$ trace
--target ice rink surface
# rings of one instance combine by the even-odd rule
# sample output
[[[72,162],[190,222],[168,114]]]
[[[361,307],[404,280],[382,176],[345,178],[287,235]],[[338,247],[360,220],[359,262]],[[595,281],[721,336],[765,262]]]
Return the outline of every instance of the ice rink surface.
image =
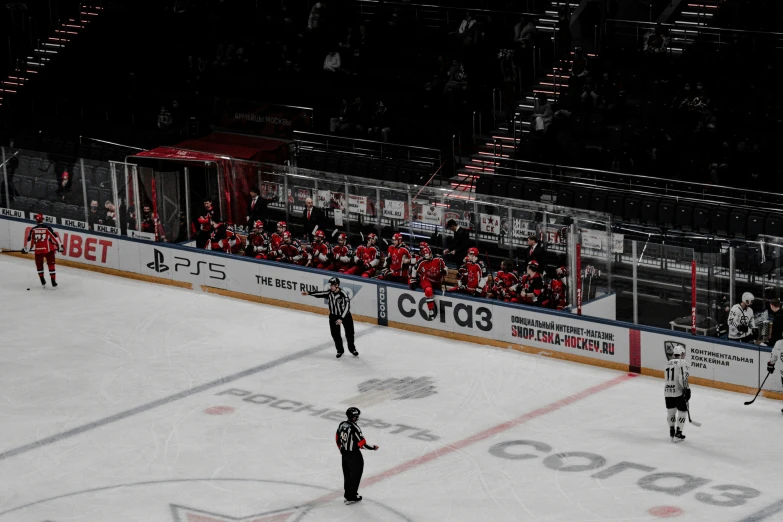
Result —
[[[359,358],[335,359],[325,317],[58,266],[60,288],[41,290],[32,261],[0,256],[2,347],[0,354],[0,522],[133,521],[158,522],[430,521],[534,521],[559,522],[672,520],[683,521],[783,521],[783,404],[762,398],[745,407],[743,395],[695,386],[691,403],[693,418],[704,426],[686,425],[686,442],[673,445],[668,438],[662,380],[505,350],[357,323]],[[342,503],[342,474],[333,435],[349,404],[363,409],[360,424],[369,442],[380,446],[379,452],[364,451],[363,503],[347,506]]]

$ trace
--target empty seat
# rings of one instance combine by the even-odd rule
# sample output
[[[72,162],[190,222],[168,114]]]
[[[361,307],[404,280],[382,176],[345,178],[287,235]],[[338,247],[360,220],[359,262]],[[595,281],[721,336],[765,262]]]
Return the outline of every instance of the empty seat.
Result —
[[[606,212],[610,213],[615,217],[622,218],[624,213],[624,198],[622,194],[614,193],[608,196],[606,202]]]
[[[524,182],[524,200],[531,201],[540,202],[541,195],[540,186],[536,183],[528,182]]]
[[[54,202],[51,206],[51,215],[55,217],[61,218],[65,217],[65,213],[66,207],[65,203],[59,202]]]
[[[624,204],[623,219],[630,222],[638,222],[640,218],[642,204],[642,200],[636,196],[628,196],[625,200]]]
[[[367,159],[361,158],[362,159],[357,159],[354,163],[353,175],[359,177],[368,178],[369,162]]]
[[[384,165],[383,170],[383,174],[382,178],[383,180],[396,182],[397,180],[398,167],[396,163],[388,161]]]
[[[493,182],[489,177],[483,176],[476,181],[475,186],[476,194],[487,195],[491,195],[493,190]]]
[[[311,166],[312,170],[322,171],[326,170],[326,166],[327,154],[323,152],[319,151],[313,151],[312,155]]]
[[[715,207],[710,210],[710,221],[712,230],[719,234],[726,234],[728,230],[729,217],[727,211],[721,208]]]
[[[655,225],[658,221],[658,214],[659,210],[658,208],[660,199],[656,197],[645,197],[642,201],[640,216],[640,221],[646,224]]]
[[[381,160],[371,160],[368,165],[367,176],[371,179],[380,180],[383,176],[383,172],[384,162]]]
[[[412,169],[412,176],[411,183],[418,185],[423,185],[427,183],[430,178],[432,174],[429,170],[420,168]]]
[[[310,169],[312,165],[312,156],[309,152],[301,151],[297,156],[297,167],[301,168]]]
[[[34,188],[33,197],[37,199],[42,199],[46,198],[47,192],[47,186],[46,181],[40,179],[35,181]]]
[[[351,156],[343,156],[339,165],[336,171],[337,172],[344,175],[353,175],[354,170],[355,166],[355,158]]]
[[[572,189],[566,188],[559,188],[557,195],[557,205],[564,207],[573,207],[574,199],[574,193]]]
[[[764,233],[765,220],[765,216],[759,213],[753,212],[748,217],[746,229],[746,234],[748,238],[756,238],[760,234]]]
[[[339,173],[341,161],[342,161],[342,155],[333,153],[329,154],[326,160],[325,171],[333,173]]]
[[[597,212],[605,212],[607,203],[607,193],[599,190],[594,190],[591,196],[591,200],[590,209]]]
[[[694,208],[692,222],[693,220],[693,230],[706,233],[710,231],[710,209],[707,207],[698,205]]]
[[[32,179],[28,178],[18,178],[16,180],[15,187],[23,197],[29,197],[33,196],[34,192],[33,187],[33,183]]]
[[[492,195],[498,197],[507,197],[508,183],[508,179],[504,177],[495,177],[493,181],[492,190]]]
[[[109,186],[110,182],[110,176],[108,170],[104,167],[97,167],[95,171],[96,182],[100,185],[104,187]]]
[[[94,188],[89,188],[87,191],[87,204],[89,205],[91,201],[98,201],[100,198],[100,193],[98,189]]]
[[[783,221],[780,214],[775,213],[767,215],[765,222],[765,234],[773,236],[779,237],[783,235]]]
[[[664,199],[659,202],[659,209],[658,224],[662,227],[673,227],[676,217],[676,206],[673,200]]]
[[[679,203],[676,208],[676,226],[684,230],[692,230],[693,226],[693,220],[694,210],[692,205],[688,203]]]
[[[514,179],[509,182],[507,192],[509,198],[518,199],[523,199],[524,195],[524,181]]]
[[[398,167],[397,176],[397,181],[400,183],[404,183],[408,184],[411,183],[412,177],[412,173],[411,168],[403,163]]]
[[[84,214],[82,208],[74,205],[67,205],[65,211],[65,217],[68,219],[80,220],[84,220]]]
[[[731,212],[729,218],[728,231],[730,235],[737,237],[745,237],[747,228],[748,216],[747,211],[736,209]]]
[[[586,189],[579,189],[574,192],[573,207],[575,208],[587,210],[590,209],[591,201],[591,191]]]

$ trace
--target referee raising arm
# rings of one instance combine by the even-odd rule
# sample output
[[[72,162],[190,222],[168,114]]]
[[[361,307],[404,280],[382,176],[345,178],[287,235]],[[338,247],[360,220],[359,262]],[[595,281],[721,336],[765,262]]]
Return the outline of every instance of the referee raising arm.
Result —
[[[302,292],[302,295],[308,295],[319,298],[326,298],[328,302],[329,312],[329,322],[331,334],[334,341],[337,352],[336,358],[340,358],[344,354],[340,325],[344,325],[349,350],[354,356],[358,356],[354,343],[354,326],[352,316],[350,312],[350,298],[340,287],[340,280],[336,277],[329,278],[330,290],[311,292]]]

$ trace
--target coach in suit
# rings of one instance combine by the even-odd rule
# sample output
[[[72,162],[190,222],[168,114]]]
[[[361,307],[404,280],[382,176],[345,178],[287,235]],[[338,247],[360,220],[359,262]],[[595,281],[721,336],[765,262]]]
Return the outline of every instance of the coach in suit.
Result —
[[[325,215],[323,210],[314,206],[312,198],[308,197],[305,201],[305,208],[303,212],[302,217],[304,228],[304,233],[310,241],[312,241],[314,230],[316,226],[321,230],[325,225]]]
[[[450,219],[445,227],[453,232],[453,237],[449,245],[451,247],[443,252],[447,260],[454,263],[458,266],[462,265],[464,259],[467,255],[467,250],[472,244],[469,231],[460,226],[454,219]]]
[[[545,254],[541,246],[539,245],[537,236],[534,234],[530,234],[527,239],[528,243],[527,256],[527,265],[532,261],[536,261],[543,270],[545,263]]]
[[[252,227],[252,225],[256,220],[260,220],[265,223],[268,204],[276,201],[276,198],[266,198],[261,196],[261,192],[257,186],[253,186],[250,190],[250,196],[247,205],[247,224]]]

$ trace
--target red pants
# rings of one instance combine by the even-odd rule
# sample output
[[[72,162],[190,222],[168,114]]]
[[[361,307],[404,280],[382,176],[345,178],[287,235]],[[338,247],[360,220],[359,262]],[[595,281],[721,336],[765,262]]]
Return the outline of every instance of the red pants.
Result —
[[[442,287],[441,282],[433,281],[424,278],[420,280],[420,285],[424,292],[427,306],[430,311],[434,310],[435,305],[434,302],[434,291],[441,290]]]
[[[394,282],[401,283],[407,285],[409,284],[409,279],[407,274],[390,272],[390,273],[381,276],[380,279],[385,280],[390,282]]]
[[[365,268],[364,266],[360,265],[355,265],[351,267],[344,270],[344,274],[345,273],[349,275],[360,275],[365,278],[371,278],[375,276],[376,270],[374,267]]]
[[[44,270],[43,266],[44,258],[47,263],[50,276],[53,280],[56,279],[55,264],[55,252],[52,251],[46,254],[35,254],[35,262],[39,277],[43,278]]]

